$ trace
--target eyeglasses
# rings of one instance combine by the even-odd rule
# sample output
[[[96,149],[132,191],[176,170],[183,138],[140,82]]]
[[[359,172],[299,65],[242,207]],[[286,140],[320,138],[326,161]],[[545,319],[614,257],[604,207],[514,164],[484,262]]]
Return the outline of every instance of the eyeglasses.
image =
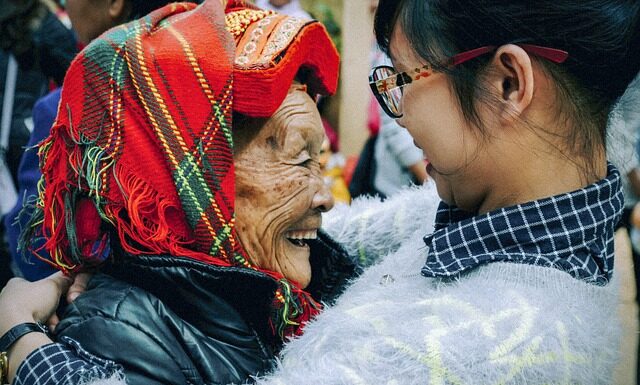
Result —
[[[410,71],[399,73],[391,66],[383,65],[375,67],[369,77],[369,83],[373,93],[386,114],[393,118],[399,118],[403,116],[401,108],[401,100],[403,93],[403,87],[417,80],[431,76],[433,72],[431,65],[427,64],[419,68],[414,69]],[[527,44],[518,44],[521,48],[527,52],[559,64],[564,62],[568,57],[568,52],[562,50]],[[452,67],[458,65],[495,50],[498,46],[485,46],[458,54],[450,58],[449,62]]]

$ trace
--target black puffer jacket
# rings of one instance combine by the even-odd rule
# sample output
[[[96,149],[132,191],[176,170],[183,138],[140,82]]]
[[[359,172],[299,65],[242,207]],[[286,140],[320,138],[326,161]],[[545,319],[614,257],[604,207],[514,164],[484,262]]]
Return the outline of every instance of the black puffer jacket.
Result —
[[[242,268],[222,268],[187,259],[168,256],[124,256],[115,264],[106,269],[107,273],[95,275],[85,293],[66,309],[63,319],[56,329],[57,336],[67,336],[79,342],[85,349],[98,356],[115,361],[124,367],[128,384],[135,385],[172,384],[220,384],[245,383],[251,376],[269,371],[280,344],[272,338],[268,323],[271,304],[277,285],[274,279],[262,273]],[[308,288],[314,298],[330,303],[357,272],[357,268],[348,258],[343,250],[322,233],[311,245],[311,255],[313,278]]]

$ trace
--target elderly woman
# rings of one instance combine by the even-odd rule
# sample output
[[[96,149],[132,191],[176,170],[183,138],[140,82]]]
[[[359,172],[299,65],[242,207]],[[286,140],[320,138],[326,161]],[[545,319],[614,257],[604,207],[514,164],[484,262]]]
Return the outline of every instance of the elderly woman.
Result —
[[[313,96],[335,92],[339,57],[323,26],[316,22],[284,16],[231,2],[225,10],[219,1],[210,0],[198,7],[188,3],[169,5],[141,19],[111,31],[91,43],[74,62],[65,80],[59,114],[50,136],[40,148],[44,185],[32,229],[41,229],[53,264],[68,273],[100,265],[101,273],[92,278],[85,293],[67,308],[55,332],[61,344],[47,345],[25,360],[16,383],[35,384],[43,370],[42,357],[55,368],[69,365],[70,356],[84,356],[84,351],[121,365],[129,384],[240,383],[269,369],[284,340],[300,333],[302,326],[321,309],[320,301],[330,301],[356,269],[333,242],[320,232],[321,214],[333,206],[331,195],[323,183],[318,162],[324,134]],[[74,377],[56,378],[52,382],[83,380],[97,374],[80,365]],[[14,330],[12,338],[30,330],[24,325]],[[11,374],[22,359],[14,359],[10,353]],[[115,367],[107,362],[101,367],[108,371]]]

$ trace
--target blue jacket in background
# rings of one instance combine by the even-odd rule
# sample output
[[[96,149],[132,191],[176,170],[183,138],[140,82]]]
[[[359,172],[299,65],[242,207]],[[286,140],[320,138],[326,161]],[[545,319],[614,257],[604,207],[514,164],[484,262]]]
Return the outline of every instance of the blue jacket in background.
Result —
[[[22,156],[18,171],[18,183],[19,195],[17,204],[14,208],[4,219],[9,248],[13,262],[20,272],[14,272],[31,281],[38,280],[56,272],[54,268],[29,253],[22,254],[17,251],[18,242],[20,231],[26,225],[32,210],[26,209],[21,215],[24,199],[29,200],[29,197],[37,195],[37,185],[41,175],[39,168],[39,161],[36,146],[44,139],[49,136],[50,130],[57,114],[57,110],[61,95],[61,87],[38,100],[33,109],[33,116],[34,128],[29,140],[26,150]],[[40,240],[34,243],[34,247],[40,247],[45,241]],[[46,251],[40,251],[41,256],[48,257]]]

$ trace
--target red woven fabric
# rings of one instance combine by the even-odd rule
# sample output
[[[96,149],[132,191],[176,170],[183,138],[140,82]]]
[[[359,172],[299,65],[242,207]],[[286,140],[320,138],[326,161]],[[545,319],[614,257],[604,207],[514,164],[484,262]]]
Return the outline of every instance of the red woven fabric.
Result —
[[[234,92],[237,97],[234,102],[234,111],[253,117],[267,117],[272,115],[283,101],[294,78],[306,84],[311,95],[328,95],[336,92],[339,70],[339,55],[323,25],[316,21],[259,11],[254,7],[244,5],[244,1],[230,1],[227,7],[227,26],[234,36],[236,48],[234,64]],[[255,20],[248,24],[241,23],[248,18]]]
[[[73,62],[66,77],[58,116],[50,136],[41,148],[43,173],[47,187],[43,195],[45,233],[48,238],[46,246],[57,264],[66,269],[85,264],[96,256],[82,255],[76,247],[74,233],[81,239],[86,239],[88,218],[71,223],[65,218],[75,212],[80,201],[91,198],[96,204],[96,214],[116,228],[122,248],[131,253],[169,253],[218,264],[230,264],[237,247],[232,229],[234,186],[233,162],[230,144],[232,59],[234,47],[225,32],[219,3],[210,1],[197,8],[188,3],[167,6],[142,19],[110,31],[89,45]],[[217,47],[218,55],[209,55],[212,46]]]
[[[309,83],[312,92],[327,93],[336,90],[338,55],[324,28],[316,22],[305,21],[243,7],[241,2],[232,2],[225,15],[225,1],[207,0],[201,5],[175,2],[141,19],[109,31],[86,47],[73,62],[66,76],[58,115],[49,137],[40,147],[43,186],[31,224],[31,231],[44,236],[53,264],[65,271],[73,271],[100,264],[106,256],[105,248],[110,238],[130,254],[171,254],[221,266],[241,266],[262,271],[277,280],[280,286],[274,300],[272,327],[281,337],[299,333],[301,325],[316,314],[320,306],[305,292],[279,274],[250,265],[236,237],[234,222],[235,185],[232,152],[232,110],[252,116],[271,116],[282,102],[296,73]],[[272,32],[259,42],[265,50],[243,63],[239,62],[251,32],[266,25],[264,16],[272,20]]]

